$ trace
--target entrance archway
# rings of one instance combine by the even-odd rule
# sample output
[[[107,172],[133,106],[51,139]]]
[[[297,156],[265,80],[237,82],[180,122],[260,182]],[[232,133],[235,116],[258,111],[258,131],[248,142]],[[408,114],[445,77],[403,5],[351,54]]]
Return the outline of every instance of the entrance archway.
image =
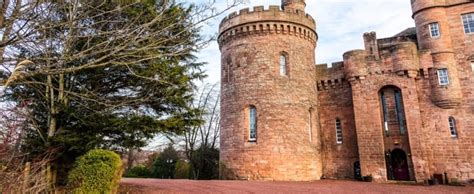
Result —
[[[394,149],[390,154],[390,166],[392,170],[394,180],[401,180],[406,181],[410,180],[409,171],[408,161],[407,154],[401,149]]]
[[[405,181],[414,180],[413,164],[409,155],[411,151],[410,146],[408,128],[405,112],[405,108],[402,91],[399,87],[393,86],[386,86],[379,90],[381,113],[384,146],[386,160],[387,178],[390,180],[396,180]]]

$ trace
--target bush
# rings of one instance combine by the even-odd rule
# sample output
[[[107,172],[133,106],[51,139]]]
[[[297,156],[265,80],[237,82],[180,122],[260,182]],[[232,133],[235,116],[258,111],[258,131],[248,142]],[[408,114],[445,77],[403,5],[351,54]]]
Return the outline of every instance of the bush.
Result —
[[[151,173],[152,177],[157,178],[167,179],[170,178],[170,179],[174,178],[174,175],[175,165],[178,160],[178,155],[176,151],[171,144],[169,146],[160,153],[158,157],[156,157],[152,164]]]
[[[149,178],[151,176],[151,172],[147,167],[142,165],[138,165],[125,172],[124,177],[137,178]]]
[[[189,178],[190,164],[182,160],[179,160],[175,165],[175,173],[174,178],[177,179],[187,179]]]
[[[214,148],[207,147],[201,146],[195,153],[192,159],[191,160],[191,165],[192,163],[191,169],[193,173],[193,179],[203,180],[207,180],[218,179],[219,177],[219,150]]]
[[[88,152],[77,160],[74,167],[70,172],[68,177],[69,181],[69,186],[73,187],[73,193],[110,193],[114,192],[118,188],[119,182],[121,178],[122,172],[122,163],[119,155],[111,151],[103,150],[99,149],[95,149]]]

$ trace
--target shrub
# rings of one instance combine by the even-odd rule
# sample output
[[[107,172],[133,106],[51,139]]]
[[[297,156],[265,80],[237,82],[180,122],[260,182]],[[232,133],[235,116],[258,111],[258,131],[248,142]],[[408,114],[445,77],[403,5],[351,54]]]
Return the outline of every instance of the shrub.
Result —
[[[192,164],[191,168],[193,175],[192,179],[205,180],[218,179],[219,177],[219,150],[214,148],[207,147],[201,146],[195,153],[193,157],[191,159],[191,164]]]
[[[169,179],[173,179],[176,161],[177,160],[164,159],[160,157],[159,157],[154,161],[151,172],[153,178],[166,179],[171,178]]]
[[[177,179],[187,179],[189,178],[190,164],[182,160],[179,160],[175,165],[175,173],[174,178]]]
[[[124,177],[137,178],[149,178],[151,176],[151,172],[146,166],[142,165],[138,165],[125,172]]]
[[[111,151],[103,150],[99,149],[95,149],[88,152],[77,160],[74,167],[70,172],[68,177],[69,181],[69,186],[73,187],[73,193],[111,193],[115,191],[118,187],[119,182],[121,178],[122,172],[122,163],[119,155]]]

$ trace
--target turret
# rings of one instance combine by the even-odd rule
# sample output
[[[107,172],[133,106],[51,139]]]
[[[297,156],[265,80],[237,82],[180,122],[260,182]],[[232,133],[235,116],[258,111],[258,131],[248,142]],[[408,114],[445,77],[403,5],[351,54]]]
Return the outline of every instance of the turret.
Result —
[[[408,77],[412,78],[417,76],[417,74],[419,67],[419,62],[417,46],[414,42],[401,42],[392,46],[391,49],[392,56],[394,63],[394,71],[399,75],[404,75],[406,71],[408,73]]]
[[[258,6],[251,9],[243,9],[236,13],[232,13],[221,22],[218,40],[221,52],[221,63],[222,67],[221,80],[221,103],[220,168],[221,178],[226,179],[300,181],[318,180],[322,175],[322,151],[320,139],[321,135],[318,123],[317,94],[314,86],[315,68],[315,49],[317,41],[316,26],[313,18],[303,12],[305,4],[302,0],[283,1],[283,10],[278,6],[269,6],[267,10],[262,6]]]
[[[282,6],[283,10],[296,10],[303,11],[304,13],[306,5],[305,0],[282,0]]]
[[[365,49],[367,53],[367,56],[374,59],[374,60],[378,60],[380,59],[379,48],[378,46],[376,32],[371,32],[369,33],[364,33],[363,37],[364,39],[364,43]]]
[[[349,80],[347,81],[352,81],[358,79],[365,79],[366,74],[367,76],[366,51],[364,50],[352,50],[345,53],[344,53],[343,57],[344,61],[344,67],[345,77]]]
[[[423,0],[412,0],[413,17],[415,21],[420,50],[428,50],[431,52],[433,64],[430,70],[430,81],[432,93],[431,97],[434,104],[442,108],[449,109],[458,107],[461,103],[462,99],[460,83],[458,73],[458,62],[456,61],[453,44],[451,28],[451,23],[448,18],[448,8],[452,6],[473,2],[469,0],[455,0],[445,1]]]

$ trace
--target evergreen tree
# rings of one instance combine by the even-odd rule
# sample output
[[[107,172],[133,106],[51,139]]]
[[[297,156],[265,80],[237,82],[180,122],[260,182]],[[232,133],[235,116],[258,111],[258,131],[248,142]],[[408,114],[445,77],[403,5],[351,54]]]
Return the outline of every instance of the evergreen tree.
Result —
[[[6,89],[2,100],[26,104],[31,113],[24,127],[28,129],[27,137],[22,148],[32,156],[54,150],[56,155],[53,167],[59,170],[59,178],[63,177],[76,157],[94,148],[136,148],[145,146],[147,141],[159,132],[179,133],[186,128],[201,124],[200,119],[196,119],[196,115],[200,114],[200,110],[190,107],[193,97],[193,81],[205,77],[201,69],[203,63],[196,63],[194,53],[213,39],[199,34],[201,24],[221,13],[205,11],[210,7],[204,6],[186,5],[167,0],[129,1],[91,1],[70,0],[62,1],[43,2],[31,10],[35,18],[23,24],[32,32],[10,46],[17,63],[6,83]],[[13,65],[6,61],[1,61],[4,66]]]

